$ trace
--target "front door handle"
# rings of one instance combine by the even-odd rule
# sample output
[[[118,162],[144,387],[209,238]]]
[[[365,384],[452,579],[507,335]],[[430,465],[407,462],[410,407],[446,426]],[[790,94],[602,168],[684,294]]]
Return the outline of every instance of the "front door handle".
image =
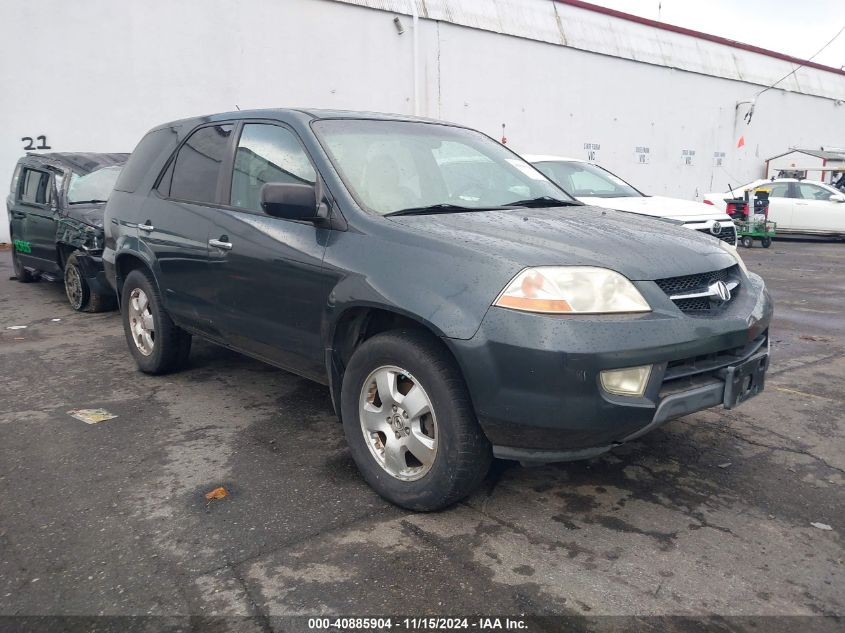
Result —
[[[138,225],[138,228],[146,232],[150,232],[154,230],[154,226],[149,223],[149,221],[147,221],[147,223]]]
[[[12,213],[12,217],[16,219],[24,219],[26,218],[26,214],[22,212],[14,211]]]
[[[225,250],[231,250],[233,246],[232,242],[227,241],[227,239],[224,235],[221,239],[212,239],[208,241],[209,246],[219,248]]]

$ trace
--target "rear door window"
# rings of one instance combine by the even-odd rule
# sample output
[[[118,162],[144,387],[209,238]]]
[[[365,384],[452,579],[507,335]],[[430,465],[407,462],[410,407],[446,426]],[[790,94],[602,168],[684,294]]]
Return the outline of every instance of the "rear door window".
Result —
[[[222,164],[225,158],[233,129],[232,123],[201,128],[192,134],[179,150],[173,168],[173,174],[169,193],[171,198],[202,203],[214,203],[217,198],[217,188]]]
[[[22,181],[20,187],[20,201],[29,204],[47,205],[50,201],[50,177],[49,173],[28,168],[24,168],[22,175]]]
[[[230,202],[232,206],[261,212],[260,191],[265,183],[288,183],[315,184],[316,173],[304,149],[295,135],[287,128],[269,124],[244,124],[236,152],[231,187]]]

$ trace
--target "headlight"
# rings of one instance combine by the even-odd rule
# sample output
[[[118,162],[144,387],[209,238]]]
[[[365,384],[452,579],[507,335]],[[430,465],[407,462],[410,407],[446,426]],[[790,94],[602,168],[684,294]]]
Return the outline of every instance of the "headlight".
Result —
[[[718,241],[723,250],[729,253],[736,261],[736,262],[745,273],[749,272],[748,271],[746,266],[738,251],[737,247],[721,240]]]
[[[590,314],[650,312],[650,306],[630,281],[615,271],[594,267],[549,267],[526,268],[512,280],[494,302],[495,306],[530,312],[554,314],[575,313],[585,313]]]

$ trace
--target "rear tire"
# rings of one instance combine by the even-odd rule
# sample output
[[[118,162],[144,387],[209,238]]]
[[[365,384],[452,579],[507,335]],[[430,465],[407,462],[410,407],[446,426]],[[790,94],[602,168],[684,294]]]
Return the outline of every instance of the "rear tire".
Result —
[[[464,498],[478,486],[488,471],[492,458],[492,447],[478,424],[464,380],[453,360],[439,341],[422,332],[397,330],[374,336],[366,341],[354,352],[343,377],[341,400],[343,426],[352,455],[363,477],[376,492],[392,503],[415,511],[432,511],[444,508]],[[421,388],[413,399],[409,394],[415,388]]]
[[[765,237],[761,239],[761,244],[763,248],[770,248],[770,247],[772,243],[772,238],[770,237]]]
[[[74,310],[94,313],[114,309],[114,298],[109,295],[100,294],[93,291],[83,275],[82,270],[78,262],[78,253],[72,253],[68,258],[65,264],[64,277],[65,292],[71,306]]]
[[[164,309],[158,288],[150,274],[143,270],[137,269],[130,272],[123,285],[121,295],[121,316],[129,350],[140,370],[145,373],[160,374],[176,371],[186,364],[189,356],[192,339],[191,335],[175,325]]]
[[[36,280],[36,277],[26,269],[20,259],[16,250],[12,250],[13,270],[17,281],[21,283],[30,283]]]

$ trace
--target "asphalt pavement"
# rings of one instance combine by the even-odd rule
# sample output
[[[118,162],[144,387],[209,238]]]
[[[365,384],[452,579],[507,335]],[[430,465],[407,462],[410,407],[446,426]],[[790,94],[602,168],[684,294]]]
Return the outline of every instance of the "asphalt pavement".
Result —
[[[632,617],[644,628],[681,630],[702,618],[723,630],[760,630],[761,617],[771,630],[842,630],[845,613],[845,243],[781,241],[768,248],[741,249],[750,269],[764,276],[776,300],[772,363],[765,393],[732,411],[709,410],[677,420],[635,442],[588,461],[529,468],[498,461],[481,489],[469,499],[440,514],[416,514],[393,507],[372,492],[357,473],[324,387],[215,346],[196,341],[188,370],[159,378],[138,373],[128,353],[118,313],[84,314],[71,311],[58,284],[13,282],[10,252],[0,253],[0,628],[71,626],[48,616],[130,616],[119,628],[193,630],[308,630],[308,621],[288,616],[342,615],[373,616],[564,616],[567,620],[536,620],[535,628],[557,628],[563,621],[584,629],[615,629]],[[90,425],[68,414],[78,409],[103,409],[116,417]],[[222,486],[226,497],[207,501],[205,494]]]

